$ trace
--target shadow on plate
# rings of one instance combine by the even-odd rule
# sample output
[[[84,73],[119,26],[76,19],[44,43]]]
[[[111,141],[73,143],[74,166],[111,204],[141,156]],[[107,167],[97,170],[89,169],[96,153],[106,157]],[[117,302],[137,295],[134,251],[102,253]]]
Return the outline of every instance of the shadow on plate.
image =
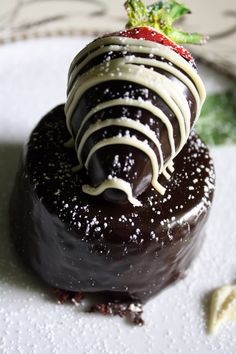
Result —
[[[9,290],[9,288],[14,291],[16,289],[26,293],[38,292],[40,294],[43,290],[50,298],[49,289],[39,279],[24,266],[18,258],[16,252],[15,254],[14,246],[9,236],[8,225],[9,220],[8,215],[9,202],[20,155],[22,148],[22,144],[4,143],[0,143],[0,202],[1,200],[0,207],[0,288]]]

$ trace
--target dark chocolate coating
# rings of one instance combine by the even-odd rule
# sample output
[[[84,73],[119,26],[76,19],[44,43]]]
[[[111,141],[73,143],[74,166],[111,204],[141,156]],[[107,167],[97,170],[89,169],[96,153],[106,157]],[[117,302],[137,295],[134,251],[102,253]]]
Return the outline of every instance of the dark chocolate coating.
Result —
[[[207,219],[214,191],[214,167],[207,148],[194,132],[175,161],[175,170],[170,181],[164,180],[161,182],[168,188],[164,196],[159,195],[154,189],[150,188],[140,196],[143,207],[134,207],[130,204],[120,205],[107,202],[101,197],[91,197],[81,192],[82,184],[87,182],[86,172],[73,173],[71,169],[77,162],[75,150],[63,147],[69,136],[65,124],[63,106],[58,106],[44,117],[32,133],[28,143],[24,147],[22,160],[17,175],[10,205],[10,232],[18,252],[26,264],[30,266],[45,281],[53,287],[82,292],[102,292],[119,300],[126,299],[144,302],[149,298],[183,275],[200,249],[205,236],[203,227]]]
[[[89,164],[88,173],[91,185],[96,187],[102,183],[110,175],[120,178],[131,183],[133,194],[136,197],[143,193],[151,184],[152,168],[149,158],[141,151],[128,146],[112,145],[95,152]],[[180,144],[180,134],[178,120],[173,112],[162,98],[153,91],[139,84],[127,81],[119,80],[110,80],[87,90],[80,99],[72,116],[71,124],[73,136],[76,137],[78,130],[84,117],[89,111],[100,103],[113,99],[129,97],[135,99],[141,98],[145,101],[149,100],[165,114],[171,122],[174,133],[175,147],[177,151]],[[100,120],[111,118],[120,118],[124,116],[148,125],[155,133],[161,144],[163,152],[164,162],[170,158],[171,151],[166,128],[162,122],[151,113],[143,108],[117,105],[113,107],[102,110],[93,115],[85,125],[81,132],[80,137],[81,137],[90,124]],[[158,150],[154,144],[146,135],[130,129],[113,126],[92,134],[83,148],[82,159],[84,163],[89,152],[94,144],[105,137],[115,136],[128,130],[130,134],[135,136],[142,141],[147,140],[149,144],[154,150],[160,164],[160,158]],[[188,103],[191,111],[191,126],[196,118],[196,102],[194,96],[186,85],[180,80],[172,74],[159,68],[150,68],[167,77],[177,85],[178,89],[182,92]],[[92,60],[82,68],[77,78],[79,81],[79,76],[99,64],[107,62],[107,57],[110,60],[115,58],[133,54],[142,57],[150,59],[149,55],[143,53],[113,52],[109,52],[104,55],[101,55]],[[126,195],[118,190],[109,191],[104,193],[105,198],[112,201],[127,202]],[[124,168],[127,162],[127,149],[131,153],[134,163],[128,171]],[[116,156],[119,156],[119,168],[112,163],[116,160]],[[154,56],[154,58],[163,62],[169,62],[164,58]],[[73,85],[74,81],[69,84],[69,88]]]

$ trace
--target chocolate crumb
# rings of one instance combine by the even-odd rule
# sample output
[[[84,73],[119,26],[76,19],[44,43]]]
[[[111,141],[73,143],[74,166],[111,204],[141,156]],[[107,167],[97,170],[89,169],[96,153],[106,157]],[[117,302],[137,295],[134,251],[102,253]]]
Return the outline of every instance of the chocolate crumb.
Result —
[[[142,306],[140,303],[136,304],[132,303],[130,304],[116,303],[109,302],[105,304],[96,304],[92,306],[91,307],[89,311],[91,313],[99,313],[103,315],[110,315],[115,316],[117,315],[123,318],[127,319],[132,323],[139,326],[143,326],[144,325],[144,321],[141,316],[142,316],[143,311]]]
[[[57,299],[58,304],[63,304],[70,301],[71,302],[76,303],[76,304],[80,303],[83,298],[84,297],[82,293],[80,292],[67,291],[62,289],[55,288],[54,287],[53,292]]]

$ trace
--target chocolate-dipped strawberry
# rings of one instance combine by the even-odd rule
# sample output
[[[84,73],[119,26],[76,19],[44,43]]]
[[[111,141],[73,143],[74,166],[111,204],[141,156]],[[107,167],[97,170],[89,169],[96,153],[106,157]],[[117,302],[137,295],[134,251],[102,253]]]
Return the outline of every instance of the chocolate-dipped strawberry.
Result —
[[[185,6],[175,1],[161,2],[146,8],[139,0],[126,1],[129,19],[127,30],[107,35],[92,42],[75,57],[69,70],[68,97],[65,108],[68,127],[74,142],[79,162],[79,168],[86,167],[90,185],[83,185],[83,192],[93,195],[103,194],[106,199],[120,202],[129,200],[133,205],[141,205],[137,197],[151,185],[162,195],[166,189],[158,181],[158,177],[162,174],[168,179],[173,169],[174,159],[186,143],[193,125],[198,118],[205,95],[204,85],[197,73],[193,59],[190,53],[177,43],[193,43],[200,44],[204,38],[198,34],[187,34],[171,27],[174,21],[189,11]]]
[[[141,304],[177,280],[182,278],[198,253],[205,238],[204,227],[208,217],[213,197],[215,182],[214,167],[208,149],[194,131],[188,136],[192,126],[198,115],[205,93],[202,83],[196,72],[190,53],[156,30],[143,26],[103,37],[95,41],[87,47],[75,58],[70,69],[67,104],[56,107],[42,118],[32,132],[24,147],[15,181],[10,203],[10,233],[18,253],[24,262],[49,285],[63,290],[57,291],[61,302],[70,297],[79,300],[85,293],[104,294],[106,303],[96,303],[92,310],[112,314],[131,316],[136,324],[140,324]],[[148,9],[150,15],[157,10],[157,19],[160,11],[175,18],[187,10],[175,2],[168,2],[169,10],[162,2]],[[79,161],[79,167],[86,167],[74,173],[73,169],[78,161],[75,152],[64,144],[70,139],[70,132],[75,145]],[[118,203],[110,204],[106,200],[90,197],[88,194],[103,194],[105,198],[115,201],[127,201],[121,207]],[[147,11],[139,1],[128,1],[127,8],[134,6]],[[168,36],[172,30],[175,37],[190,38],[166,26]],[[166,170],[171,169],[174,157],[175,169],[170,180],[165,179],[168,175]],[[199,42],[201,37],[196,34],[189,39]],[[129,12],[132,23],[133,19],[133,12]],[[147,188],[151,182],[154,188]]]

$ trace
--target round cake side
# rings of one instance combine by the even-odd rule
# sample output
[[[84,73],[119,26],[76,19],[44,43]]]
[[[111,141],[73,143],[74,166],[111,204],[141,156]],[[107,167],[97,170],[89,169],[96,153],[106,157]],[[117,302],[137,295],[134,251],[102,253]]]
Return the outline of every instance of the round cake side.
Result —
[[[190,138],[175,160],[175,170],[170,181],[160,178],[162,184],[167,188],[164,197],[151,188],[141,195],[142,207],[135,207],[131,204],[112,204],[101,198],[88,196],[82,192],[82,185],[86,179],[86,171],[73,173],[72,168],[78,163],[74,149],[68,149],[63,144],[70,138],[65,124],[64,106],[60,105],[50,112],[42,119],[32,133],[29,142],[25,145],[10,204],[10,232],[16,246],[17,251],[25,262],[45,281],[52,286],[67,290],[85,292],[101,292],[118,300],[125,299],[144,302],[174,281],[181,278],[199,251],[205,236],[204,228],[209,212],[213,196],[215,179],[213,163],[207,148],[197,136],[195,132],[191,133]]]

